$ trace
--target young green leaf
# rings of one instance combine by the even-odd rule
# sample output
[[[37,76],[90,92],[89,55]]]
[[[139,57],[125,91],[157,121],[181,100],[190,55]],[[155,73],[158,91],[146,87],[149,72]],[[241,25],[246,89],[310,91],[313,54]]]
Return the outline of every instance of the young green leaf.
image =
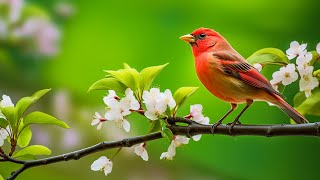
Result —
[[[247,61],[252,65],[258,63],[264,65],[274,64],[283,66],[289,64],[289,60],[285,53],[279,49],[273,48],[265,48],[257,51],[249,57],[248,56]]]
[[[110,74],[113,77],[134,91],[138,88],[139,78],[139,74],[137,70],[132,68],[128,69],[122,69],[115,71],[110,70],[104,71]]]
[[[173,139],[173,135],[172,131],[168,128],[166,128],[162,130],[161,133],[162,137],[164,138],[169,142],[171,142]]]
[[[88,91],[89,92],[93,90],[116,90],[114,91],[124,93],[127,87],[122,83],[116,79],[111,77],[109,78],[104,78],[97,81],[92,85],[91,86]]]
[[[24,120],[24,125],[26,126],[30,124],[49,124],[59,126],[65,128],[70,128],[66,123],[54,117],[42,112],[36,111],[34,112],[32,112],[25,117]]]
[[[29,146],[19,151],[16,151],[13,155],[14,158],[23,157],[21,156],[30,155],[34,155],[32,156],[41,155],[49,155],[51,154],[51,150],[48,148],[44,146],[40,145],[31,145],[33,146]]]
[[[3,114],[6,118],[9,123],[10,121],[11,126],[15,127],[17,123],[17,112],[15,107],[4,107],[6,108],[1,108],[2,115]]]
[[[30,126],[27,126],[22,129],[21,130],[23,131],[21,131],[17,141],[17,145],[22,148],[23,148],[29,145],[30,142],[32,137],[32,132],[30,128]],[[23,127],[23,125],[20,126]]]
[[[0,180],[4,180],[3,176],[0,174]]]
[[[297,93],[294,97],[293,101],[294,107],[297,107],[301,105],[306,99],[305,93],[300,91],[300,92]]]
[[[33,104],[48,92],[52,89],[44,89],[39,91],[38,91],[31,96],[29,97],[25,97],[19,100],[16,105],[17,113],[17,114],[18,120],[30,106],[31,105]]]
[[[9,124],[7,120],[3,118],[0,118],[0,128],[6,128]]]
[[[169,64],[168,63],[163,65],[157,66],[148,67],[144,69],[140,72],[140,81],[139,86],[141,91],[147,90],[149,89],[151,85],[154,80],[164,68],[165,67]]]
[[[175,92],[173,96],[174,100],[175,98],[176,104],[176,108],[182,105],[186,99],[198,89],[198,87],[182,87],[175,91]]]
[[[317,88],[311,92],[313,95],[308,98],[305,99],[299,106],[295,107],[297,111],[298,111],[302,114],[307,114],[316,116],[320,116],[320,110],[319,112],[320,106],[320,89],[318,88]]]

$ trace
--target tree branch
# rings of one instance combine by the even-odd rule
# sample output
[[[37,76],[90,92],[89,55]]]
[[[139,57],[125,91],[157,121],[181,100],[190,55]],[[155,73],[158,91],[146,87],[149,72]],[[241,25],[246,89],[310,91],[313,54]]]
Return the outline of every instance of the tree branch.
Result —
[[[230,126],[226,125],[220,125],[214,129],[211,125],[203,125],[190,120],[184,118],[174,117],[166,119],[170,126],[171,131],[176,135],[181,135],[192,136],[198,134],[218,134],[234,136],[247,135],[264,136],[268,137],[279,136],[320,136],[320,122],[315,123],[303,124],[293,124],[265,125],[235,125],[230,133]],[[157,132],[151,134],[129,138],[118,141],[106,142],[102,142],[93,146],[82,149],[72,152],[60,155],[42,159],[36,160],[24,161],[15,159],[5,155],[1,161],[9,161],[14,163],[23,164],[21,168],[11,174],[11,176],[6,180],[12,180],[16,178],[19,174],[28,169],[33,167],[51,164],[54,163],[71,160],[77,160],[83,157],[94,153],[100,151],[109,149],[113,149],[123,147],[130,147],[137,144],[154,140],[162,138],[161,133]],[[186,124],[186,126],[182,126],[177,124],[177,122]]]

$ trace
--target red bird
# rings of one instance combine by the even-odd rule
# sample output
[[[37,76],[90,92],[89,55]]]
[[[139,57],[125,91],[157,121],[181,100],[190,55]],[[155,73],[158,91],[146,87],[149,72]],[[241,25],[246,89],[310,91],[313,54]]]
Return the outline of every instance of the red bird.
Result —
[[[300,124],[309,122],[305,118],[292,107],[284,101],[281,94],[274,89],[270,83],[261,73],[248,63],[246,61],[228,42],[228,41],[217,32],[211,29],[205,28],[200,28],[189,34],[179,37],[183,40],[190,43],[195,61],[195,66],[198,77],[205,87],[215,96],[231,104],[231,109],[217,122],[213,125],[216,127],[221,124],[224,119],[233,111],[236,109],[239,103],[247,103],[244,108],[231,124],[230,129],[236,124],[240,124],[239,119],[240,117],[254,101],[266,101],[274,104],[282,110],[296,122]]]

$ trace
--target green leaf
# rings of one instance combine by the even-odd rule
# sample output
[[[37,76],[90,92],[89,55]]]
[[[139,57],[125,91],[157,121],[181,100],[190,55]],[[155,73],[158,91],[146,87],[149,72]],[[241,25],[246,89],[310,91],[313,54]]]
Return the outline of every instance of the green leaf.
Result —
[[[176,103],[176,107],[178,107],[182,105],[186,99],[198,89],[198,87],[182,87],[175,91],[175,92],[173,96],[174,100],[175,98]]]
[[[7,121],[9,121],[11,125],[11,126],[15,127],[17,123],[17,112],[15,107],[4,107],[6,108],[1,108],[1,110],[2,114],[6,117]]]
[[[4,180],[4,179],[0,173],[0,180]]]
[[[162,137],[164,138],[169,142],[171,142],[173,139],[173,135],[172,131],[168,128],[166,128],[162,130],[161,133]]]
[[[17,141],[17,145],[22,148],[23,148],[29,145],[30,142],[32,137],[32,132],[30,128],[30,126],[25,126],[25,128],[22,124],[21,127],[24,127],[20,133]]]
[[[139,74],[137,70],[133,68],[129,68],[131,69],[122,69],[115,71],[110,70],[104,71],[110,74],[113,77],[122,83],[126,86],[130,88],[131,90],[135,92],[135,91],[138,87],[139,79]]]
[[[17,117],[20,118],[28,108],[43,96],[52,89],[44,89],[39,91],[38,91],[31,96],[29,97],[25,97],[19,100],[16,105],[17,113]]]
[[[36,111],[27,115],[24,119],[24,125],[26,126],[30,124],[49,124],[59,126],[65,128],[70,128],[66,123],[54,117],[42,112]]]
[[[131,69],[131,67],[126,63],[122,64],[124,65],[124,69]]]
[[[48,148],[44,146],[40,145],[31,145],[33,146],[29,146],[21,150],[14,153],[13,156],[15,158],[20,157],[26,155],[31,155],[35,156],[40,155],[49,155],[51,154],[51,150]]]
[[[116,79],[114,78],[104,78],[99,80],[92,85],[91,86],[88,91],[89,92],[93,90],[116,90],[114,91],[119,92],[124,93],[127,87],[122,83]]]
[[[161,125],[160,120],[154,120],[152,121],[151,122],[150,127],[148,132],[150,133],[157,132],[161,130]]]
[[[297,107],[301,105],[306,99],[305,93],[300,91],[300,92],[297,93],[294,97],[293,101],[294,107]]]
[[[149,89],[151,85],[154,80],[164,68],[165,67],[169,64],[168,63],[163,65],[157,66],[148,67],[144,69],[140,72],[140,81],[139,86],[141,91],[147,90]]]
[[[319,112],[320,106],[320,88],[317,88],[312,91],[312,97],[311,95],[308,99],[307,97],[303,102],[301,102],[299,106],[295,107],[297,111],[301,112],[300,113],[305,115],[306,114],[317,116],[320,116],[320,110]],[[298,102],[297,104],[299,104]]]
[[[9,124],[7,120],[3,118],[0,118],[0,128],[6,128]]]
[[[261,63],[259,64],[265,65],[274,64],[283,66],[289,64],[289,60],[285,53],[279,49],[273,48],[265,48],[257,51],[249,57],[247,59],[248,62],[252,65],[256,63]]]

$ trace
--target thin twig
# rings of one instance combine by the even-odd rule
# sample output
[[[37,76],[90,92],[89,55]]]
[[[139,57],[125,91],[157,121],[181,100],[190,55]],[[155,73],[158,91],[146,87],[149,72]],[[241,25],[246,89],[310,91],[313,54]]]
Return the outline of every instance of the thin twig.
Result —
[[[171,118],[166,119],[170,125],[171,131],[176,135],[181,135],[192,136],[198,134],[213,134],[211,133],[217,134],[233,136],[247,135],[254,136],[264,136],[268,137],[279,136],[313,136],[320,137],[320,122],[315,123],[303,124],[293,124],[265,125],[235,125],[230,133],[229,128],[231,127],[227,125],[220,125],[214,129],[216,130],[212,132],[212,125],[204,125],[200,124],[188,119],[176,117]],[[21,168],[11,174],[11,176],[6,180],[12,180],[16,178],[19,174],[28,169],[33,167],[46,165],[59,162],[71,160],[77,160],[83,157],[103,150],[119,148],[126,147],[130,147],[137,144],[146,142],[162,138],[161,133],[157,132],[151,134],[129,138],[118,141],[106,142],[102,142],[93,146],[82,149],[72,152],[47,158],[36,160],[24,161],[15,159],[8,156],[4,156],[4,160],[20,164],[23,164]],[[187,126],[180,126],[175,123],[179,122],[187,124]]]

